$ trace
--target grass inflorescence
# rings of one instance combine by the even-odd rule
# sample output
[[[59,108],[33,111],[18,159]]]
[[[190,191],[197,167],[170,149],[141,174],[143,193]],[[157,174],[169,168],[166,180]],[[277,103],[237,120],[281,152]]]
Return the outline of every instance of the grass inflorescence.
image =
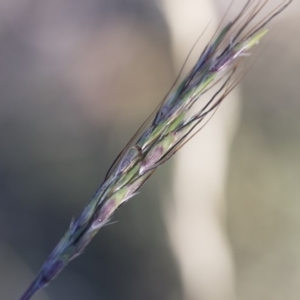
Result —
[[[118,208],[136,194],[142,186],[155,170],[169,159],[192,137],[203,127],[217,109],[223,100],[235,87],[240,81],[244,74],[241,67],[241,61],[249,52],[268,32],[267,24],[293,1],[284,1],[265,17],[256,21],[258,15],[269,1],[248,0],[234,20],[219,28],[203,51],[195,65],[182,82],[170,92],[128,143],[118,156],[107,173],[103,182],[80,215],[72,221],[68,230],[43,265],[37,276],[20,300],[28,300],[39,290],[45,286],[61,272],[71,260],[80,255],[99,229],[107,223]],[[190,115],[190,109],[202,95],[210,91],[214,86],[215,91],[212,97],[197,112]]]

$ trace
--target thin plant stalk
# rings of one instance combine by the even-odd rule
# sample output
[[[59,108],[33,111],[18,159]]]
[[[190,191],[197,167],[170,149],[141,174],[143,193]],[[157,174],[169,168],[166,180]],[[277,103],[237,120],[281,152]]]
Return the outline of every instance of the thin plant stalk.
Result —
[[[252,24],[269,1],[253,0],[248,0],[234,20],[219,28],[203,51],[195,65],[185,78],[178,86],[173,88],[167,96],[132,138],[118,156],[107,173],[103,182],[78,217],[71,222],[68,230],[45,262],[35,279],[19,300],[29,300],[38,291],[47,285],[65,268],[70,261],[80,255],[101,227],[107,224],[116,210],[138,192],[142,186],[158,167],[168,160],[207,123],[224,99],[235,87],[243,77],[244,73],[241,67],[241,62],[253,47],[259,43],[269,30],[266,25],[290,4],[293,0],[285,0],[265,17]],[[204,94],[217,87],[216,91],[207,103],[195,113],[191,115],[190,109],[199,99]]]

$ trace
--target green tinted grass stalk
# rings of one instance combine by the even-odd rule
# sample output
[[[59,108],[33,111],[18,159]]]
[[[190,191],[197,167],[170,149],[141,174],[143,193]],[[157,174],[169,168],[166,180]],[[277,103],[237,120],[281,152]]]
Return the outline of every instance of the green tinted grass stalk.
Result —
[[[256,23],[248,33],[245,31],[269,1],[249,0],[234,20],[218,30],[210,42],[205,48],[195,65],[180,85],[170,93],[148,120],[135,135],[119,155],[106,175],[104,181],[78,217],[71,222],[68,230],[45,262],[37,276],[20,300],[28,300],[39,290],[43,288],[63,270],[71,260],[80,255],[99,229],[110,221],[115,211],[124,203],[134,196],[154,171],[171,157],[197,132],[202,128],[205,120],[214,113],[224,99],[240,81],[243,75],[240,66],[241,61],[249,52],[268,33],[269,29],[265,27],[269,22],[289,5],[292,1],[284,1],[267,16]],[[187,116],[190,109],[199,98],[213,87],[219,85],[217,91],[203,107],[191,116]]]

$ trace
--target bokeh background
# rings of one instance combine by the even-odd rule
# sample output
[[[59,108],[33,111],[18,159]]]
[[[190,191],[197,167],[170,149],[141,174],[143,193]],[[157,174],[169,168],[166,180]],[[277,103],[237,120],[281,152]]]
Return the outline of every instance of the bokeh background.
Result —
[[[299,89],[300,67],[299,2],[295,2],[274,24],[274,29],[236,94],[226,102],[207,127],[185,151],[159,170],[143,188],[142,192],[119,210],[114,218],[117,222],[102,229],[82,256],[76,259],[49,287],[34,298],[38,300],[82,299],[117,300],[157,299],[174,300],[265,300],[298,299],[300,292],[300,112]],[[23,0],[0,0],[0,9],[0,288],[0,299],[18,299],[67,228],[72,217],[78,214],[101,182],[115,156],[168,90],[189,50],[210,19],[212,32],[230,1],[214,0],[164,0],[59,0],[45,1]],[[219,158],[204,156],[202,152],[217,153]],[[192,20],[197,20],[201,26],[193,26]],[[199,190],[193,190],[193,181]]]

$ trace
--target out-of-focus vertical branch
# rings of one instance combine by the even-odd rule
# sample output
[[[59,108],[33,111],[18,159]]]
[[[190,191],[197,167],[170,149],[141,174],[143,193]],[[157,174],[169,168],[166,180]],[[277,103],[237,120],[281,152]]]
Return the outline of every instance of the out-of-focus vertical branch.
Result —
[[[179,152],[175,159],[175,169],[173,179],[173,188],[168,197],[172,199],[172,205],[169,201],[165,211],[168,231],[169,231],[174,253],[177,258],[184,289],[184,299],[195,300],[199,299],[222,300],[231,300],[235,298],[234,267],[223,221],[226,217],[226,208],[224,191],[226,182],[227,167],[230,147],[238,122],[240,93],[238,89],[228,96],[226,106],[220,108],[217,117],[206,128]],[[218,18],[211,1],[184,1],[164,0],[165,13],[171,33],[173,53],[175,59],[174,63],[177,69],[186,56],[199,34],[199,28],[204,28],[209,24],[204,35],[198,42],[201,48],[205,46],[208,38],[213,35],[218,25]]]

